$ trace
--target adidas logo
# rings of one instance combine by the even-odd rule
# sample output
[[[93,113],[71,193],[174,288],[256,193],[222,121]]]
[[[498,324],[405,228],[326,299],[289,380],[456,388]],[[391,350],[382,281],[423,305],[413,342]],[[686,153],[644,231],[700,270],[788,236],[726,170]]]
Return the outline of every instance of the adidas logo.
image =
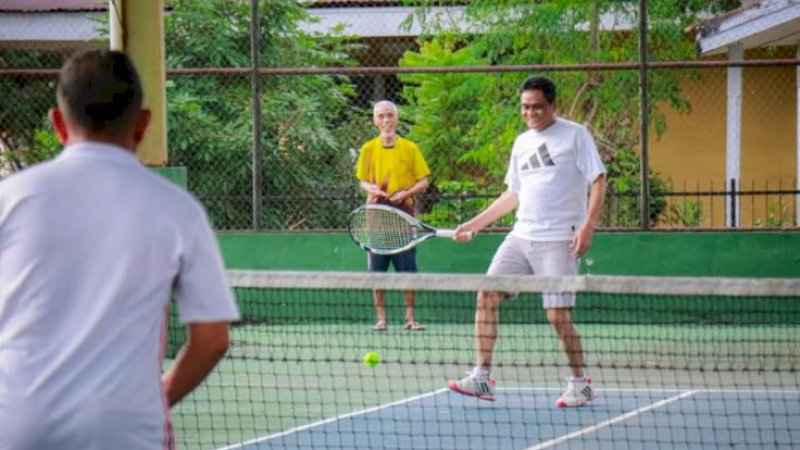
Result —
[[[581,394],[588,399],[592,399],[593,397],[593,390],[590,385],[587,384],[587,385],[583,387],[580,391]]]
[[[521,168],[521,171],[527,171],[533,169],[537,169],[544,166],[555,166],[546,144],[541,144],[529,157],[527,161],[525,161]]]

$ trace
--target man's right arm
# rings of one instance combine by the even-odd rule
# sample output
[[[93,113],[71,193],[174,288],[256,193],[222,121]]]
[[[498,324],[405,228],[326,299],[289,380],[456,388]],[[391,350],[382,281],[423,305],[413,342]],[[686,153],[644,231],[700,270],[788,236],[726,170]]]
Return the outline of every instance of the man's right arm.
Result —
[[[470,220],[456,228],[456,233],[454,239],[461,241],[465,241],[470,239],[480,231],[514,209],[518,206],[518,195],[510,190],[502,194],[488,207],[482,212]],[[471,235],[467,235],[466,232],[471,232]]]
[[[186,344],[180,350],[173,364],[162,377],[162,382],[168,402],[170,407],[176,404],[200,384],[213,369],[226,352],[229,345],[229,322],[213,322],[211,323],[190,323],[187,328],[188,339]]]
[[[385,198],[389,195],[377,185],[374,182],[367,181],[375,176],[369,173],[371,153],[368,142],[361,147],[356,166],[355,176],[360,181],[359,185],[361,189],[370,195],[372,197]]]

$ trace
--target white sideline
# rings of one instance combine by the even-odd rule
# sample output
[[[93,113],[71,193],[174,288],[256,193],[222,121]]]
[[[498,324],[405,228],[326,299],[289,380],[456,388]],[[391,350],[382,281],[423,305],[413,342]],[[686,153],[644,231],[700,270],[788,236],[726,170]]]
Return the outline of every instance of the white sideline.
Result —
[[[655,403],[616,417],[586,428],[573,432],[528,448],[525,450],[542,450],[583,435],[591,433],[600,429],[628,419],[645,412],[662,407],[668,404],[681,399],[692,396],[701,391],[693,390],[681,394]]]
[[[677,388],[665,388],[661,389],[647,388],[602,388],[603,392],[680,392],[679,394],[585,428],[538,444],[524,450],[543,450],[567,441],[596,431],[626,420],[646,412],[663,407],[669,404],[695,395],[699,393],[739,393],[748,394],[775,393],[800,394],[797,390],[750,389],[752,390],[709,388],[711,389],[695,389],[689,390]],[[434,391],[381,405],[329,418],[244,442],[222,447],[214,450],[233,450],[260,443],[340,420],[365,414],[447,392],[449,392],[449,388],[442,388]],[[509,388],[498,388],[498,391],[559,391],[561,388],[536,388],[513,387]]]
[[[399,405],[427,397],[440,394],[450,389],[443,388],[438,390],[389,403],[361,410],[346,414],[333,417],[312,423],[300,426],[287,430],[247,441],[216,449],[217,450],[232,450],[278,438],[301,431],[318,426],[344,419],[377,411],[386,408]]]

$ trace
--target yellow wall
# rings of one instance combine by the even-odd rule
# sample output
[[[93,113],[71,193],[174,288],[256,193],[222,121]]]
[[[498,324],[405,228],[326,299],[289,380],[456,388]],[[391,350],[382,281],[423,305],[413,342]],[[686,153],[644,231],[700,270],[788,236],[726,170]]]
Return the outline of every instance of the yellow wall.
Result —
[[[650,151],[651,168],[672,182],[675,191],[688,190],[721,190],[725,182],[727,78],[725,68],[701,69],[702,80],[686,78],[683,84],[683,95],[692,105],[691,114],[681,114],[670,108],[666,108],[667,131],[659,138],[651,134]],[[740,190],[794,189],[796,174],[797,111],[794,67],[746,67],[744,71],[742,110]],[[782,211],[785,217],[791,218],[794,213],[794,200],[792,195],[774,196],[767,199],[742,196],[741,223],[746,226],[762,224]],[[685,200],[702,202],[703,208],[703,226],[724,226],[724,198],[692,197]],[[746,59],[762,58],[766,55],[747,53]],[[794,58],[788,51],[772,57]]]

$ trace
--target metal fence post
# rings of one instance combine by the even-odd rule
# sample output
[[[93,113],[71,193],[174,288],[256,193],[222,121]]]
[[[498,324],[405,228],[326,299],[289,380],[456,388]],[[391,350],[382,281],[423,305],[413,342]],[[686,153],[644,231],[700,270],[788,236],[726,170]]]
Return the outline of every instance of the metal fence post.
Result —
[[[729,227],[737,227],[738,223],[737,218],[737,205],[738,201],[737,194],[737,183],[735,177],[730,179],[729,205],[730,217]]]
[[[649,124],[648,77],[647,28],[647,11],[646,0],[639,0],[639,69],[640,103],[640,192],[640,227],[644,230],[650,229],[649,192],[649,161],[648,130]]]
[[[260,42],[260,21],[258,11],[258,0],[251,0],[251,25],[250,29],[251,49],[251,59],[252,127],[253,131],[252,140],[252,227],[256,232],[262,227],[260,226],[262,211],[262,153],[261,136],[262,132],[261,125],[261,94],[259,68]]]

